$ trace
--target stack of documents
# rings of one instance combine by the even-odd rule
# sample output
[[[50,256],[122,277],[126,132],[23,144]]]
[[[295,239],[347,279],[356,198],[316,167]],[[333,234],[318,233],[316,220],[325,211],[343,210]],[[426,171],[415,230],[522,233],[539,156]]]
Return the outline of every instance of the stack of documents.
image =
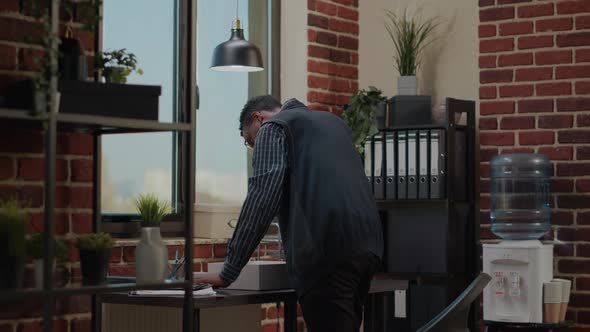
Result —
[[[185,292],[184,289],[163,289],[159,290],[139,290],[131,291],[129,295],[144,296],[184,296]],[[212,296],[216,295],[216,293],[211,286],[204,287],[200,285],[195,285],[193,288],[193,296]]]

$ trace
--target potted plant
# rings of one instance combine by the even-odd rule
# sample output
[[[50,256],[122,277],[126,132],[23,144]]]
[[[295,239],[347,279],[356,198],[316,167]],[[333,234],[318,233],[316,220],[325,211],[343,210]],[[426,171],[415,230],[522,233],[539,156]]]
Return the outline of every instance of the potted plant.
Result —
[[[398,95],[417,95],[417,87],[416,72],[419,67],[425,47],[429,45],[433,40],[432,36],[438,24],[437,18],[432,18],[422,21],[420,17],[409,17],[407,9],[403,11],[403,15],[399,15],[394,12],[389,10],[385,10],[387,21],[385,24],[387,31],[394,45],[394,65],[400,75],[398,79]]]
[[[377,133],[379,129],[384,128],[385,116],[385,98],[380,90],[372,86],[367,90],[360,90],[350,98],[350,102],[346,109],[343,113],[343,117],[345,121],[351,129],[353,142],[359,154],[364,154],[364,143],[367,136],[371,136]]]
[[[108,265],[111,254],[111,251],[114,245],[114,241],[110,235],[106,233],[90,233],[78,237],[75,244],[79,251],[83,284],[91,285],[102,284],[106,282],[106,277],[108,270]]]
[[[23,284],[25,257],[26,214],[19,200],[14,197],[9,199],[0,201],[0,289],[7,289],[22,288]]]
[[[43,233],[37,233],[32,235],[26,244],[26,249],[27,255],[33,259],[34,263],[35,284],[37,288],[43,288],[43,258],[45,249],[44,244]],[[54,242],[55,258],[58,262],[62,262],[66,261],[68,253],[67,247],[63,240],[59,240],[53,239]],[[56,265],[54,260],[52,267],[52,275],[54,274]]]
[[[136,201],[136,207],[141,216],[141,234],[140,241],[135,249],[136,277],[137,283],[153,283],[162,282],[165,278],[168,271],[168,251],[162,240],[160,229],[160,224],[164,216],[172,211],[168,202],[161,201],[153,194],[139,195]]]
[[[133,53],[129,53],[124,49],[120,49],[118,50],[97,52],[95,59],[95,70],[102,70],[102,74],[107,82],[124,84],[127,80],[127,76],[134,71],[140,75],[142,75],[143,71],[137,67],[137,61],[136,57]]]

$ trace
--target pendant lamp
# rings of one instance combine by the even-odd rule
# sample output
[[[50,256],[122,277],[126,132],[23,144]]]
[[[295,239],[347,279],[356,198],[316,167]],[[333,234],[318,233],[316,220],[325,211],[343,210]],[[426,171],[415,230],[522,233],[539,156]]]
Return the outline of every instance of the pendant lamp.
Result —
[[[211,69],[217,71],[240,72],[250,72],[264,70],[261,53],[258,47],[244,39],[244,31],[241,27],[240,21],[238,17],[238,0],[236,0],[236,18],[233,23],[233,27],[231,30],[231,35],[229,40],[220,44],[214,49],[212,61]]]

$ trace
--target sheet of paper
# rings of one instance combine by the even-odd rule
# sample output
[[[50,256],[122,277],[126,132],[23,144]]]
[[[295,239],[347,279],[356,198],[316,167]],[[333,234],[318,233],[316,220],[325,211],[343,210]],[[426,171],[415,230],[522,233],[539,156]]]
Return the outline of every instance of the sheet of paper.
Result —
[[[144,296],[184,296],[184,290],[173,290],[167,289],[169,290],[163,289],[165,290],[138,290],[130,292],[131,295]],[[210,287],[204,289],[193,291],[193,296],[211,296],[216,295],[216,292]]]

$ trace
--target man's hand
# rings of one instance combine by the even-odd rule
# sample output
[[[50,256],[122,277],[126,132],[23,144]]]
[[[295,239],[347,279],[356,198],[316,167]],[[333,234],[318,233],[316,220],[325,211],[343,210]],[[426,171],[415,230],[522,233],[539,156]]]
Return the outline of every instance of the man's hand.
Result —
[[[228,286],[228,285],[219,275],[213,274],[211,275],[195,278],[195,282],[202,283],[206,283],[211,284],[213,288],[224,287]]]

